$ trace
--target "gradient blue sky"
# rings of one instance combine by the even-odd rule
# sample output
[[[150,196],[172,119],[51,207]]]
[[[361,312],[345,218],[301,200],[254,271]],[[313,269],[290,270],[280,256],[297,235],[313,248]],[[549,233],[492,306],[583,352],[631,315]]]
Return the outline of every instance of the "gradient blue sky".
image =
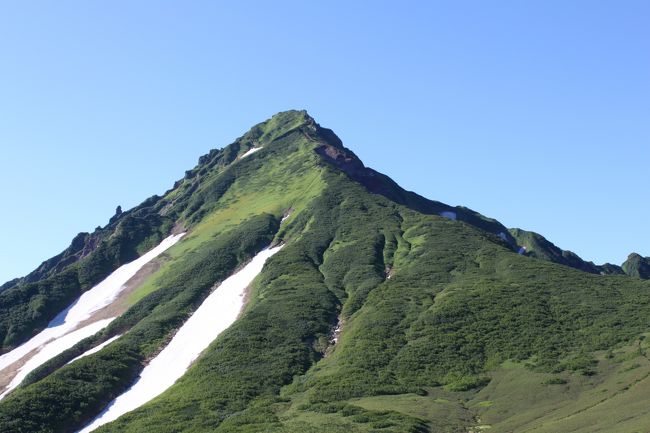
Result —
[[[650,1],[456,1],[411,2],[321,2],[113,1],[1,2],[0,7],[0,167],[2,247],[0,251],[0,281],[26,274],[42,261],[64,249],[75,234],[105,224],[119,203],[126,209],[154,194],[164,192],[209,149],[226,145],[256,123],[288,108],[306,108],[322,125],[333,129],[368,165],[393,177],[398,183],[429,198],[470,207],[511,226],[538,231],[563,248],[571,249],[589,261],[621,263],[632,250],[650,256],[648,181],[650,141]]]

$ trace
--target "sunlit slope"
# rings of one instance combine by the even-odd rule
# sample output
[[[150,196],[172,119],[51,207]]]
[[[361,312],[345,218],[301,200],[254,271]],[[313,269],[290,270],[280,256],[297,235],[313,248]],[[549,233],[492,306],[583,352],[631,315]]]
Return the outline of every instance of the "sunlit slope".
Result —
[[[446,212],[494,233],[501,233],[512,244],[514,239],[506,237],[507,231],[502,225],[471,210],[426,200],[416,194],[402,190],[390,178],[365,167],[352,152],[343,149],[341,142],[330,130],[322,128],[304,111],[287,111],[255,126],[247,133],[222,149],[216,149],[201,157],[198,164],[162,196],[154,195],[132,209],[122,212],[120,208],[105,227],[98,227],[93,233],[80,233],[64,252],[46,261],[36,270],[25,277],[2,284],[0,292],[0,353],[10,350],[39,332],[65,307],[120,266],[135,259],[169,235],[173,228],[178,233],[183,227],[195,229],[191,239],[178,252],[189,250],[216,232],[262,210],[275,215],[300,206],[319,194],[322,188],[321,173],[324,161],[335,162],[355,180],[364,184],[370,190],[428,213]],[[150,287],[131,299],[136,302]],[[327,152],[334,149],[336,154],[333,159]]]
[[[135,409],[159,395],[171,386],[183,375],[195,359],[225,330],[237,319],[245,302],[246,290],[261,271],[266,260],[281,249],[281,245],[273,248],[266,248],[256,254],[248,264],[223,281],[201,304],[186,321],[160,353],[155,356],[142,371],[133,386],[115,400],[90,424],[80,431],[80,433],[91,432],[99,426],[116,419],[120,416]]]
[[[496,237],[465,224],[415,212],[350,182],[346,175],[332,172],[326,178],[327,188],[304,215],[287,227],[296,235],[266,270],[269,280],[261,281],[247,314],[173,388],[153,402],[99,431],[262,431],[436,431],[438,425],[448,425],[448,431],[461,431],[474,425],[480,407],[458,407],[456,416],[443,409],[413,413],[398,403],[406,397],[459,392],[468,401],[508,359],[529,365],[521,370],[521,376],[539,374],[540,383],[557,372],[576,378],[598,376],[599,365],[592,352],[630,343],[647,330],[650,310],[649,283],[625,277],[603,277],[515,254]],[[354,403],[360,398],[384,395],[386,403],[380,411],[371,405]],[[327,335],[341,318],[344,327],[338,344],[332,347]],[[505,397],[504,404],[514,404],[519,396]]]
[[[136,260],[122,266],[97,285],[84,293],[56,316],[47,328],[28,341],[0,357],[1,399],[14,388],[19,385],[28,374],[42,364],[86,338],[95,334],[109,324],[119,313],[121,309],[113,308],[122,291],[126,289],[128,282],[167,249],[178,241],[183,234],[169,236],[157,246]]]
[[[263,148],[265,153],[273,153],[276,157],[267,160],[276,161],[274,169],[282,168],[281,176],[270,172],[259,173],[256,178],[264,187],[257,190],[258,194],[245,197],[254,207],[239,206],[233,215],[226,214],[219,217],[231,226],[264,207],[273,213],[280,212],[299,196],[318,193],[318,172],[308,170],[314,167],[317,156],[307,152],[306,139],[299,128],[314,122],[303,112],[292,111],[280,114],[254,127],[246,134],[222,149],[216,149],[201,157],[197,166],[189,171],[164,196],[152,196],[134,208],[124,212],[118,211],[105,227],[99,227],[92,233],[80,233],[64,252],[48,260],[27,276],[3,284],[0,289],[0,354],[21,344],[40,331],[65,307],[120,266],[133,260],[157,244],[172,231],[172,227],[194,227],[210,213],[223,194],[230,192],[228,199],[237,200],[241,198],[236,191],[246,176],[259,168],[259,161],[252,156],[239,160],[252,147]],[[214,220],[203,230],[199,230],[194,238],[200,242],[200,232],[208,236],[217,228]],[[259,201],[266,200],[266,206]]]
[[[633,432],[646,418],[632,401],[650,403],[650,392],[642,386],[646,370],[644,334],[650,330],[650,282],[626,276],[601,276],[517,254],[514,241],[500,224],[475,212],[424,199],[400,188],[387,177],[366,168],[335,136],[301,111],[282,113],[254,128],[230,146],[207,155],[153,206],[158,215],[189,233],[167,252],[166,260],[128,299],[132,307],[105,330],[102,338],[124,334],[100,351],[68,365],[64,364],[92,347],[92,338],[51,361],[0,404],[0,432],[72,432],[89,422],[114,398],[130,386],[148,360],[158,353],[216,284],[243,265],[265,245],[283,243],[285,247],[268,261],[252,289],[244,314],[212,344],[178,382],[151,402],[100,428],[98,432],[468,432],[489,425],[493,431],[573,431],[577,425],[585,431],[608,411],[619,410],[618,424]],[[609,402],[594,406],[600,395]]]
[[[248,259],[250,255],[271,242],[279,227],[279,221],[284,216],[296,217],[322,187],[320,159],[312,150],[313,145],[299,130],[291,134],[292,125],[288,123],[285,138],[269,138],[276,147],[258,137],[256,142],[269,146],[243,159],[235,157],[227,163],[216,165],[195,179],[190,197],[182,194],[184,180],[163,198],[157,199],[162,213],[173,216],[177,225],[190,229],[186,239],[167,253],[167,262],[132,294],[131,301],[135,305],[107,329],[102,335],[81,343],[48,363],[29,377],[27,383],[35,382],[33,392],[27,387],[22,401],[38,407],[37,401],[56,400],[51,410],[37,416],[37,424],[21,423],[20,418],[29,418],[30,414],[15,406],[21,413],[11,424],[10,431],[17,425],[24,425],[25,431],[38,431],[65,423],[71,427],[96,414],[99,407],[127,385],[142,363],[180,324],[183,319],[221,278]],[[103,352],[120,354],[116,360],[123,363],[117,371],[108,364],[100,376],[119,377],[117,381],[105,384],[91,375],[93,384],[80,394],[75,372],[83,372],[83,365],[70,365],[43,380],[39,380],[92,346],[93,341],[131,329],[129,333]],[[258,156],[275,152],[281,153],[264,162]],[[216,154],[215,159],[226,154],[236,146],[232,145]],[[20,401],[22,390],[18,390],[9,401]],[[245,143],[249,134],[234,144]],[[78,361],[92,363],[92,357]],[[245,147],[240,147],[240,153],[246,153]],[[58,405],[66,407],[58,412]],[[96,358],[103,359],[100,352]],[[51,390],[56,396],[48,395]]]

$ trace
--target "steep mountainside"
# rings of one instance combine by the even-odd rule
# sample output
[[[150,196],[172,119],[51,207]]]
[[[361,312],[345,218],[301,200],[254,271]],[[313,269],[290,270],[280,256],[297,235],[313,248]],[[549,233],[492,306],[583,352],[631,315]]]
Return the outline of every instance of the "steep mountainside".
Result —
[[[216,287],[267,246],[283,246],[265,265],[248,290],[245,307],[238,319],[209,346],[178,381],[160,396],[96,430],[102,432],[475,432],[490,427],[492,432],[630,432],[650,426],[650,367],[645,336],[650,329],[650,281],[614,274],[557,248],[538,234],[505,228],[502,224],[463,207],[452,207],[404,190],[387,177],[367,167],[330,130],[322,128],[302,110],[279,113],[224,148],[210,152],[169,191],[113,218],[107,226],[76,238],[70,248],[25,278],[8,284],[0,295],[0,328],[6,353],[40,331],[67,305],[119,266],[151,248],[171,233],[187,233],[132,284],[131,291],[120,299],[123,312],[104,329],[50,359],[34,371],[0,403],[0,432],[72,432],[80,430],[134,383],[141,371],[166,345]],[[629,275],[647,278],[642,257],[623,267]],[[70,363],[93,347],[117,337],[100,350]],[[534,258],[516,254],[523,244]]]

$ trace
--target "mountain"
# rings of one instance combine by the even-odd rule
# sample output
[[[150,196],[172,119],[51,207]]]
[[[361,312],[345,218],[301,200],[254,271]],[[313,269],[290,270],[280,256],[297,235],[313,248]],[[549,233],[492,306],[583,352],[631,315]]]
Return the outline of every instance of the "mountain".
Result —
[[[650,392],[646,334],[650,329],[650,282],[646,274],[647,259],[631,257],[622,269],[631,275],[600,275],[619,273],[614,265],[598,267],[558,248],[538,234],[505,228],[497,221],[463,207],[454,207],[407,192],[386,176],[366,167],[331,130],[321,127],[305,111],[287,111],[274,116],[223,148],[210,151],[162,196],[153,196],[131,210],[117,212],[104,227],[78,235],[63,253],[47,261],[28,276],[5,284],[0,295],[0,385],[7,387],[0,403],[0,432],[73,432],[97,427],[96,432],[479,432],[488,428],[494,432],[624,432],[645,430],[650,423]],[[517,252],[526,245],[529,256]]]
[[[643,257],[635,253],[629,255],[627,260],[623,263],[622,268],[626,274],[636,277],[646,279],[650,279],[650,257]]]
[[[609,263],[598,265],[584,260],[571,251],[561,249],[541,235],[537,233],[516,228],[508,229],[518,246],[526,248],[521,250],[524,255],[551,262],[564,265],[590,273],[604,275],[627,275],[638,278],[645,279],[650,279],[650,258],[641,256],[635,253],[630,254],[627,260],[620,266]]]

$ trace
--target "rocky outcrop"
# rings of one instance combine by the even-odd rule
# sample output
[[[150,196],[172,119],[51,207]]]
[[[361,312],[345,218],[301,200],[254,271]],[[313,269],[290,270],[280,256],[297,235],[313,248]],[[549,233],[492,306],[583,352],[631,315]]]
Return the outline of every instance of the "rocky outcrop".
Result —
[[[623,263],[622,268],[625,274],[635,277],[643,279],[650,279],[650,257],[643,257],[636,253],[631,253],[628,257],[628,259]]]

